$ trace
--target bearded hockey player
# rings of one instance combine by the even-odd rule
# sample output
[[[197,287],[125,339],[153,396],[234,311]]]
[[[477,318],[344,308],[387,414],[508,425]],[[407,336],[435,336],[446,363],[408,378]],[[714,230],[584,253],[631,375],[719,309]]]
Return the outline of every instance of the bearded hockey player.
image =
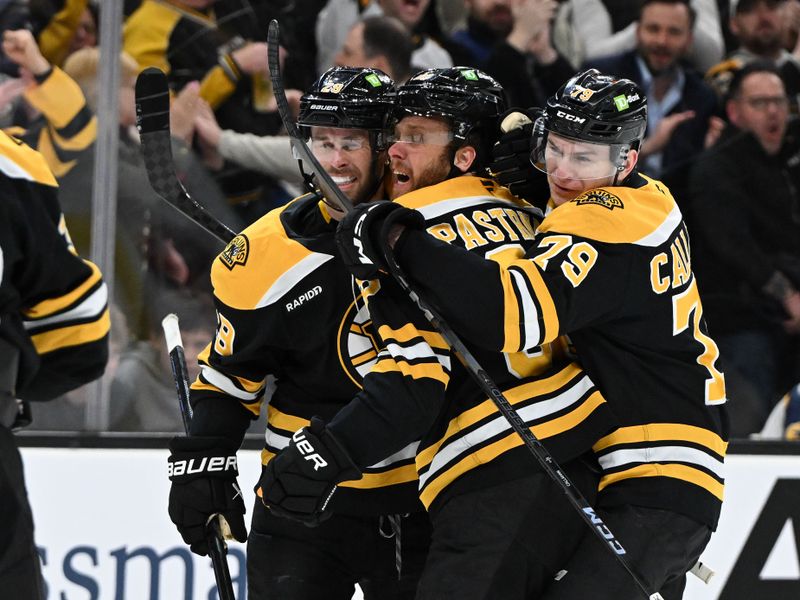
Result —
[[[329,419],[361,389],[362,379],[376,358],[375,336],[357,289],[354,293],[350,275],[335,251],[334,234],[341,213],[335,200],[309,193],[270,213],[239,234],[214,262],[211,273],[218,316],[216,337],[199,358],[202,371],[190,390],[194,414],[190,436],[172,441],[172,465],[194,458],[234,457],[249,424],[264,406],[268,375],[274,378],[275,390],[266,409],[267,427],[262,462],[266,465],[315,414]],[[247,545],[248,597],[252,600],[350,600],[357,582],[368,599],[413,599],[429,541],[430,524],[417,496],[412,450],[379,457],[364,470],[351,469],[355,481],[343,488],[330,504],[331,517],[313,528],[275,516],[257,499]],[[393,81],[376,69],[334,68],[325,73],[302,99],[298,124],[307,135],[315,156],[354,205],[383,195],[386,126]],[[237,540],[245,541],[244,505],[238,492],[235,463],[222,473],[206,471],[172,477],[169,513],[187,543],[199,554],[207,553],[204,529],[210,514],[224,514]]]
[[[666,186],[637,172],[638,149],[646,127],[646,98],[634,83],[587,70],[570,79],[549,101],[534,131],[532,161],[547,174],[554,208],[539,226],[534,242],[524,257],[502,262],[488,260],[409,227],[396,234],[395,255],[402,268],[461,334],[481,347],[508,352],[526,351],[568,333],[586,371],[597,384],[622,425],[616,431],[593,444],[603,472],[599,486],[598,513],[624,546],[628,557],[651,587],[667,598],[681,598],[686,574],[707,544],[718,521],[723,495],[723,462],[728,440],[724,378],[717,366],[718,348],[708,334],[691,262],[688,235],[680,211]],[[543,596],[548,600],[639,598],[640,592],[602,544],[588,536],[564,568],[568,572]],[[367,224],[377,236],[385,224],[379,219]],[[414,223],[413,216],[404,215],[403,223]],[[367,252],[378,261],[378,252]]]
[[[421,499],[429,510],[434,528],[431,550],[416,598],[430,600],[446,598],[511,600],[537,597],[574,550],[584,533],[584,524],[495,407],[453,355],[451,349],[390,277],[379,277],[373,222],[390,227],[408,217],[430,237],[500,265],[521,256],[534,237],[537,212],[486,177],[485,168],[505,104],[502,88],[494,79],[475,69],[460,67],[423,71],[398,89],[394,110],[396,124],[389,152],[391,172],[389,190],[394,201],[369,204],[343,219],[336,238],[345,261],[357,278],[370,280],[369,310],[383,347],[361,393],[326,426],[320,419],[301,432],[308,446],[294,445],[282,453],[260,481],[266,504],[278,512],[322,511],[335,483],[352,478],[352,472],[336,468],[308,469],[308,447],[328,457],[334,447],[360,469],[377,457],[404,447],[412,440],[422,439],[415,453]],[[613,429],[614,422],[599,391],[578,365],[565,359],[557,344],[506,354],[475,349],[479,361],[502,388],[527,425],[546,442],[584,493],[593,496],[598,476],[579,457],[590,450],[592,442]],[[323,481],[317,506],[301,503]],[[474,305],[466,295],[460,301]]]

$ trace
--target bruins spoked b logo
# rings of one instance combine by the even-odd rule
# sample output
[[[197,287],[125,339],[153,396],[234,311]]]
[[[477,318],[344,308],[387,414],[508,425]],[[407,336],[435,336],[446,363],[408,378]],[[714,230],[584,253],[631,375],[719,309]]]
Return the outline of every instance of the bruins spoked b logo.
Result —
[[[348,307],[340,325],[338,335],[338,351],[340,364],[350,379],[360,388],[362,387],[362,379],[369,372],[376,361],[379,346],[370,315],[362,298],[360,298]]]

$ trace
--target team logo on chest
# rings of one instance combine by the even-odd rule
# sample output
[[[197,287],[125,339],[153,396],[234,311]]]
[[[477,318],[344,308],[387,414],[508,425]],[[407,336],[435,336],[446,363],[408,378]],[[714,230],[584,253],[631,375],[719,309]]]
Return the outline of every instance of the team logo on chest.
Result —
[[[374,330],[372,320],[366,307],[363,298],[358,298],[347,309],[341,322],[338,333],[338,353],[341,366],[347,375],[360,389],[363,378],[370,370],[376,361],[379,347],[377,336]]]
[[[624,205],[619,197],[602,189],[595,189],[584,193],[575,198],[574,202],[579,205],[590,204],[597,204],[611,210],[615,208],[624,208]]]
[[[239,234],[230,242],[219,256],[222,263],[231,271],[237,265],[242,265],[246,264],[247,259],[249,252],[249,240],[245,235]]]

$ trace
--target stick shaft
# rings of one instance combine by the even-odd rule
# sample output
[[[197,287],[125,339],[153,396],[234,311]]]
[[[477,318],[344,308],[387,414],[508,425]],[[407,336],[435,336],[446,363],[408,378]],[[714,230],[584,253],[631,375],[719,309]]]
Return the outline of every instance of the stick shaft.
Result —
[[[183,421],[185,433],[189,434],[192,415],[190,402],[188,374],[177,315],[170,313],[162,321],[162,327],[164,331],[174,380]],[[206,529],[206,538],[212,563],[219,594],[221,600],[235,600],[230,573],[226,558],[227,550],[220,527],[221,516],[213,514]]]

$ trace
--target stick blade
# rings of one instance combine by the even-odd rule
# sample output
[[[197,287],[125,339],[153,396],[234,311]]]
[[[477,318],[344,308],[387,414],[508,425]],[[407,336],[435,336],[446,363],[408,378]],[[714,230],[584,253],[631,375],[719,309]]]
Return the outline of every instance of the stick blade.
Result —
[[[164,130],[169,131],[170,126],[169,119],[170,100],[167,76],[159,69],[152,66],[142,71],[137,78],[135,88],[137,128],[140,135]]]

